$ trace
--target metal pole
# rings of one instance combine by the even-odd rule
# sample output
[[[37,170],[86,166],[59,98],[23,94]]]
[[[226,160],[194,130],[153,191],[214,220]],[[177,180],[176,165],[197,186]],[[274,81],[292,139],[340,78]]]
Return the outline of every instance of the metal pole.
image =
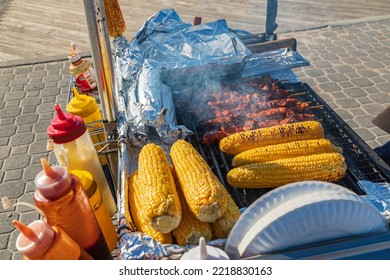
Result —
[[[100,0],[83,0],[91,48],[94,67],[97,74],[99,96],[102,108],[103,121],[112,122],[116,121],[117,111],[118,106],[117,99],[117,90],[113,67],[112,55],[107,25],[104,5],[104,1]]]
[[[110,42],[109,37],[104,4],[104,0],[83,0],[83,4],[85,11],[86,18],[94,67],[97,75],[97,81],[99,96],[103,119],[103,125],[108,145],[107,150],[118,149],[117,143],[116,141],[118,137],[117,126],[118,103],[117,86],[114,73],[113,62]],[[117,176],[118,172],[118,159],[115,153],[107,153],[110,166],[111,175],[114,182],[114,194],[116,191],[115,189],[118,184],[118,180]]]
[[[278,4],[278,0],[267,0],[267,5],[266,24],[266,28],[265,32],[266,38],[267,41],[276,40],[277,36],[274,32],[277,28],[278,26],[276,22]]]

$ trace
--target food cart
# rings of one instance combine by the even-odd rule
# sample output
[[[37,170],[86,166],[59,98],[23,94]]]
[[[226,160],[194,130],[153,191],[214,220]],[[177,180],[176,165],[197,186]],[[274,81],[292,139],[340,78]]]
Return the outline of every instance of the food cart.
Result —
[[[127,209],[128,178],[135,169],[134,158],[139,147],[145,139],[162,138],[169,142],[173,139],[184,138],[196,148],[226,188],[240,209],[253,209],[256,204],[262,203],[270,197],[277,200],[278,196],[273,192],[269,196],[270,188],[251,189],[235,188],[227,184],[226,175],[231,169],[231,157],[220,150],[213,130],[201,125],[199,115],[187,115],[192,103],[199,101],[192,96],[179,99],[181,105],[175,104],[175,127],[166,129],[159,121],[165,124],[170,117],[165,107],[150,118],[147,131],[137,130],[137,125],[144,125],[143,118],[136,120],[129,110],[129,101],[123,92],[131,92],[135,84],[139,85],[140,75],[133,76],[131,71],[136,63],[138,52],[131,52],[134,41],[138,44],[148,40],[158,24],[183,25],[183,29],[195,32],[193,28],[182,22],[174,10],[163,10],[149,18],[131,43],[122,37],[114,38],[115,51],[112,50],[107,27],[106,15],[103,1],[90,1],[84,0],[84,4],[91,44],[94,67],[99,78],[98,86],[103,118],[104,130],[107,140],[105,148],[101,152],[107,155],[117,199],[118,212],[117,217],[119,237],[118,258],[122,259],[141,258],[179,258],[190,246],[183,248],[176,245],[165,246],[138,234]],[[200,87],[206,94],[201,96],[204,100],[209,86],[215,89],[215,81],[224,81],[230,90],[240,87],[242,78],[254,81],[279,81],[275,85],[282,91],[302,103],[310,104],[310,119],[320,121],[324,129],[325,135],[334,144],[342,148],[344,157],[348,168],[344,177],[336,183],[361,197],[374,194],[372,185],[388,187],[390,179],[390,169],[371,149],[330,107],[309,85],[300,81],[290,69],[309,64],[297,51],[297,43],[294,38],[278,40],[276,30],[277,1],[268,0],[265,33],[254,34],[240,30],[231,30],[222,22],[211,23],[206,27],[213,29],[214,34],[206,39],[224,40],[227,32],[232,49],[217,49],[223,55],[211,57],[205,61],[194,59],[189,63],[180,61],[174,65],[164,64],[159,77],[176,97]],[[323,242],[309,242],[302,245],[290,244],[285,248],[261,254],[243,255],[234,255],[235,258],[260,259],[342,259],[365,258],[390,258],[390,232],[381,230],[376,232],[333,239],[325,238]],[[147,242],[150,246],[139,256],[134,255],[134,248],[141,242]],[[226,240],[216,240],[212,245],[226,249]],[[363,228],[369,222],[373,221],[369,216],[361,220]],[[277,236],[278,242],[283,244],[289,236]],[[156,72],[146,72],[144,81],[153,76]],[[203,81],[207,80],[208,84],[194,84],[198,80]],[[341,209],[339,217],[344,215],[349,210]],[[317,188],[316,183],[301,188]],[[152,90],[156,85],[152,82],[147,90]],[[200,24],[197,32],[204,34]],[[259,235],[254,234],[253,240],[258,241]],[[160,44],[172,44],[168,39]],[[207,43],[196,51],[202,52]],[[164,58],[165,53],[152,59]],[[352,217],[354,222],[363,216]],[[128,69],[123,70],[127,60]],[[255,249],[262,246],[254,243]],[[242,220],[239,225],[246,225]],[[125,75],[129,80],[123,81]],[[238,235],[236,239],[245,237]],[[251,210],[253,215],[258,212]]]

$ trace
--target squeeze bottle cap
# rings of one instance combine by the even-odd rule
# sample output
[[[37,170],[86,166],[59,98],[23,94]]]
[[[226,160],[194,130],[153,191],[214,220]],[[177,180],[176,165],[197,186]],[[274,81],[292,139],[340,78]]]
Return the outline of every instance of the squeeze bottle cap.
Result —
[[[81,59],[81,56],[79,54],[75,44],[72,41],[71,46],[72,51],[68,54],[68,58],[71,63],[73,63]]]
[[[206,242],[203,236],[199,240],[199,246],[196,247],[191,249],[181,257],[181,260],[228,260],[229,258],[227,254],[222,250],[218,248],[212,246],[206,245]]]
[[[87,94],[79,94],[76,88],[74,86],[73,93],[74,91],[74,96],[69,102],[66,107],[66,110],[70,113],[81,117],[84,118],[94,113],[99,108],[97,103],[94,97],[86,95]]]
[[[54,143],[60,144],[72,141],[84,134],[87,129],[87,127],[81,117],[68,113],[63,113],[59,105],[55,104],[55,109],[58,115],[52,119],[51,123],[47,129],[48,136],[53,139]]]
[[[97,184],[92,175],[90,172],[83,170],[73,170],[69,172],[79,178],[84,189],[89,199],[96,191],[97,189]]]
[[[60,196],[69,190],[71,183],[72,179],[68,172],[67,168],[60,166],[53,166],[52,168],[46,160],[42,157],[41,162],[43,170],[38,173],[35,178],[35,184],[39,193],[44,197],[48,199],[53,199]]]
[[[51,245],[54,239],[55,233],[53,229],[45,222],[41,220],[36,221],[31,223],[27,226],[17,220],[13,220],[13,225],[21,232],[17,238],[16,242],[16,246],[17,250],[21,252],[25,256],[31,259],[36,257],[47,251]]]

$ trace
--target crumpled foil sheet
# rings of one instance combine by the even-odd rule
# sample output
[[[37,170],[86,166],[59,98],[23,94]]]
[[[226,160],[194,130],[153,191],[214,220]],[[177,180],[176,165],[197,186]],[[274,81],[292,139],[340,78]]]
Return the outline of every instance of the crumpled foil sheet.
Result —
[[[166,9],[158,12],[147,20],[131,42],[122,36],[117,38],[113,41],[115,48],[115,66],[118,83],[119,101],[126,103],[120,107],[125,108],[126,120],[129,124],[134,136],[143,139],[147,138],[151,128],[155,128],[162,141],[171,142],[180,138],[184,138],[193,132],[184,126],[176,124],[176,120],[171,91],[166,82],[175,79],[182,80],[183,76],[188,77],[195,72],[204,73],[195,67],[214,65],[213,70],[220,69],[209,73],[219,73],[223,75],[232,71],[238,71],[236,64],[242,64],[250,52],[240,41],[236,35],[229,30],[225,20],[221,20],[203,25],[195,26],[183,22],[175,11],[171,9]],[[189,69],[190,73],[183,71],[183,69]]]
[[[358,184],[362,189],[366,193],[365,198],[375,206],[379,210],[382,215],[386,217],[387,221],[390,222],[390,183],[375,183],[375,182],[360,180],[362,181],[358,181]]]

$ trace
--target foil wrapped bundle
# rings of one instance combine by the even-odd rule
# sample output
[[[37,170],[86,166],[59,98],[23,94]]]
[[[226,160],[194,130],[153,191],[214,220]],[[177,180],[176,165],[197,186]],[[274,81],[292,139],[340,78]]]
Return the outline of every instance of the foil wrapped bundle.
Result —
[[[174,10],[169,9],[160,11],[148,19],[131,42],[122,36],[116,38],[113,42],[115,46],[115,63],[119,94],[119,101],[125,103],[119,106],[125,110],[125,116],[133,135],[139,139],[147,138],[150,128],[154,128],[163,142],[172,142],[179,138],[184,138],[192,132],[184,126],[177,124],[170,86],[174,82],[192,81],[195,76],[199,78],[206,73],[209,75],[213,74],[219,77],[243,70],[245,58],[251,53],[234,33],[230,31],[225,20],[221,20],[198,26],[194,26],[183,22]],[[242,67],[237,67],[238,63]]]

